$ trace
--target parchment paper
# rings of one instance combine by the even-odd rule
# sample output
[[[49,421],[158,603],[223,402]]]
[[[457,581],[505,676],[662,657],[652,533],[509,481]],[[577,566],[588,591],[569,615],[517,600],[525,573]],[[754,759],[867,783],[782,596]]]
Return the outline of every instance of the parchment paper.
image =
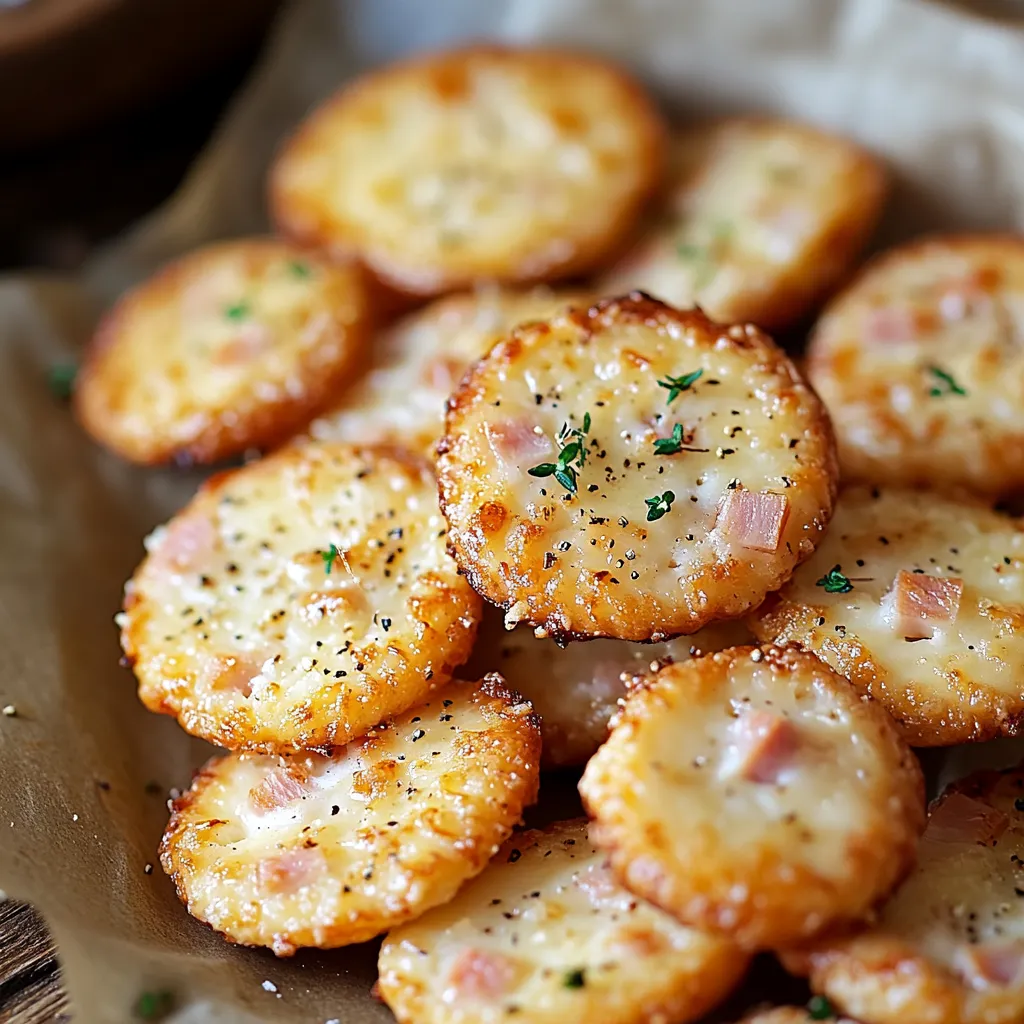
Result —
[[[606,53],[632,66],[677,113],[767,110],[802,118],[854,136],[887,158],[898,181],[880,243],[938,227],[1024,228],[1024,32],[924,0],[370,0],[310,0],[288,9],[263,63],[180,193],[168,206],[93,261],[79,282],[43,278],[0,281],[0,705],[14,704],[16,716],[0,718],[0,887],[39,906],[56,933],[78,1021],[126,1022],[141,991],[173,991],[178,1021],[336,1020],[351,1024],[388,1019],[388,1012],[370,1000],[376,947],[359,947],[280,962],[264,952],[235,949],[186,916],[154,859],[169,786],[186,786],[191,768],[209,752],[166,718],[147,714],[137,702],[131,675],[120,668],[113,618],[124,581],[142,554],[141,537],[188,499],[198,480],[193,474],[130,469],[89,444],[45,386],[47,366],[74,358],[101,306],[160,262],[206,240],[264,229],[263,184],[266,166],[281,137],[316,101],[357,70],[406,51],[472,37],[559,41]],[[972,760],[1009,760],[1014,752],[998,744],[953,755],[957,770]]]

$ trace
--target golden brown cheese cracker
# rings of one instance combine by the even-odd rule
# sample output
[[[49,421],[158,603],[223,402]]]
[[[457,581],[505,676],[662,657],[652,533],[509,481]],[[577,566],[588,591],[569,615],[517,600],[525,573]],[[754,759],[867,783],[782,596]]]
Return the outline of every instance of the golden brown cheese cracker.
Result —
[[[738,647],[664,668],[631,693],[606,742],[588,764],[580,784],[594,842],[609,853],[615,873],[626,886],[691,926],[725,933],[746,948],[779,948],[867,917],[909,871],[924,822],[923,780],[917,761],[882,708],[864,698],[819,660],[796,649]]]
[[[1019,768],[1005,772],[980,772],[951,786],[931,808],[927,828],[919,844],[917,868],[883,909],[874,928],[852,937],[825,942],[785,957],[786,965],[795,972],[809,974],[812,988],[826,995],[836,1007],[867,1024],[904,1024],[909,1021],[943,1024],[1006,1024],[1024,1019],[1024,919],[1020,911],[1024,886],[1024,777]]]
[[[449,679],[470,653],[481,604],[446,552],[446,526],[437,508],[434,476],[425,462],[403,452],[325,444],[288,448],[240,470],[211,478],[187,507],[147,540],[148,555],[126,587],[121,642],[138,678],[140,698],[152,710],[175,715],[185,730],[225,747],[275,751],[342,744],[421,701]]]
[[[433,295],[465,288],[480,279],[524,283],[584,274],[615,253],[662,175],[664,142],[661,118],[640,87],[615,66],[596,58],[566,51],[476,46],[418,57],[365,75],[314,112],[285,146],[271,172],[271,205],[274,221],[286,235],[362,259],[380,279],[401,293]]]
[[[623,889],[610,875],[603,856],[588,840],[586,821],[566,821],[510,838],[488,868],[449,903],[390,933],[379,955],[380,993],[402,1024],[498,1024],[511,1018],[529,1024],[646,1024],[653,1021],[684,1023],[701,1017],[732,989],[746,970],[748,957],[724,939],[690,929]]]
[[[803,318],[846,275],[876,225],[887,190],[886,175],[877,160],[851,142],[801,124],[768,118],[731,118],[697,124],[677,131],[672,141],[668,193],[634,249],[599,282],[601,290],[612,294],[636,287],[681,307],[696,303],[716,319],[754,322],[768,329],[784,328]]]
[[[762,641],[796,643],[813,652],[887,708],[913,746],[943,746],[1018,733],[1024,712],[1024,694],[1019,667],[1024,661],[1024,530],[1018,520],[991,510],[980,503],[908,491],[854,487],[842,492],[828,535],[815,554],[780,592],[772,595],[751,617],[751,626]]]
[[[434,458],[435,447],[443,432],[446,401],[472,363],[484,355],[499,338],[521,322],[544,318],[568,306],[589,305],[587,293],[576,291],[554,291],[541,287],[522,292],[485,285],[474,292],[440,299],[407,316],[378,335],[373,344],[374,362],[368,374],[343,392],[331,408],[309,426],[309,434],[317,440],[338,440],[359,444],[396,443]]]
[[[811,339],[807,363],[809,377],[828,407],[836,430],[844,479],[952,492],[963,489],[981,496],[995,497],[1017,493],[1024,484],[1024,238],[993,235],[936,236],[897,247],[874,260],[826,310]]]
[[[438,464],[441,498],[456,559],[478,592],[507,610],[506,623],[528,622],[559,639],[600,637],[652,642],[694,632],[713,620],[738,617],[757,605],[813,551],[829,521],[837,478],[831,429],[821,404],[780,349],[755,327],[717,325],[698,311],[681,312],[637,293],[519,327],[473,367],[450,402]]]
[[[506,689],[498,676],[489,676],[480,683],[454,683],[422,705],[328,756],[312,752],[283,759],[261,754],[235,754],[211,760],[198,774],[190,790],[177,800],[161,846],[161,860],[191,914],[238,943],[270,947],[281,957],[303,946],[332,947],[365,941],[450,899],[465,880],[480,872],[536,797],[540,740],[536,720],[528,704]]]
[[[265,448],[281,441],[310,421],[355,374],[369,338],[370,304],[365,276],[354,266],[335,265],[290,244],[267,239],[247,239],[208,246],[172,263],[122,297],[99,326],[75,385],[74,398],[78,418],[93,437],[126,458],[139,463],[214,462],[253,448]]]
[[[609,722],[632,682],[670,662],[678,661],[753,641],[747,626],[737,621],[711,624],[697,633],[660,643],[646,644],[601,639],[559,646],[551,639],[536,638],[528,625],[506,631],[500,611],[486,605],[474,650],[465,670],[472,678],[489,671],[499,671],[510,686],[531,702],[541,721],[543,744],[542,767],[555,768],[584,765],[607,738]]]

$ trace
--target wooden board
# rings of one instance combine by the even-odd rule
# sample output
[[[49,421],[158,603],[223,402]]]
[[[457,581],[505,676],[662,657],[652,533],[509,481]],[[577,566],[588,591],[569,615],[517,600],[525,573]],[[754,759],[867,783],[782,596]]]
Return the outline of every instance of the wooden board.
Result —
[[[28,906],[11,901],[0,902],[0,1020],[6,1024],[39,1024],[70,1020],[67,998],[60,983],[59,968],[53,943],[42,921]]]

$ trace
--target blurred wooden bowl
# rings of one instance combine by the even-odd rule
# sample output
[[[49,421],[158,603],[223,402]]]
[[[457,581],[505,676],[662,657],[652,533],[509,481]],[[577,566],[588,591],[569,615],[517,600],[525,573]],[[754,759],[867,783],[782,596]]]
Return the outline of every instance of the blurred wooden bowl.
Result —
[[[15,151],[84,131],[96,123],[140,107],[162,97],[250,45],[264,30],[281,0],[24,0],[0,0],[0,150]]]

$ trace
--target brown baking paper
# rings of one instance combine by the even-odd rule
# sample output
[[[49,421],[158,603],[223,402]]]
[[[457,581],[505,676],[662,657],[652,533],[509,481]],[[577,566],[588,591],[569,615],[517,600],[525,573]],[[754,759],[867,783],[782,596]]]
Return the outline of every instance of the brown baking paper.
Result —
[[[320,98],[356,71],[404,52],[465,37],[555,41],[600,51],[631,65],[677,113],[767,110],[807,120],[855,137],[889,160],[897,183],[880,242],[934,228],[1024,228],[1024,31],[920,0],[438,0],[310,0],[286,11],[267,56],[181,192],[168,206],[93,261],[80,281],[17,279],[0,282],[0,705],[13,705],[16,714],[0,717],[0,888],[41,908],[55,934],[78,1021],[125,1022],[142,991],[173,992],[176,1021],[341,1021],[348,1024],[390,1019],[370,997],[376,947],[363,946],[278,961],[265,952],[233,948],[185,914],[155,859],[169,786],[183,786],[208,749],[136,702],[132,677],[121,668],[113,618],[123,583],[142,554],[141,537],[190,498],[197,474],[131,469],[90,444],[46,385],[47,367],[76,357],[102,304],[164,260],[206,240],[264,229],[263,182],[268,161],[283,134]],[[997,744],[953,754],[954,771],[974,761],[1011,760],[1015,751]]]

